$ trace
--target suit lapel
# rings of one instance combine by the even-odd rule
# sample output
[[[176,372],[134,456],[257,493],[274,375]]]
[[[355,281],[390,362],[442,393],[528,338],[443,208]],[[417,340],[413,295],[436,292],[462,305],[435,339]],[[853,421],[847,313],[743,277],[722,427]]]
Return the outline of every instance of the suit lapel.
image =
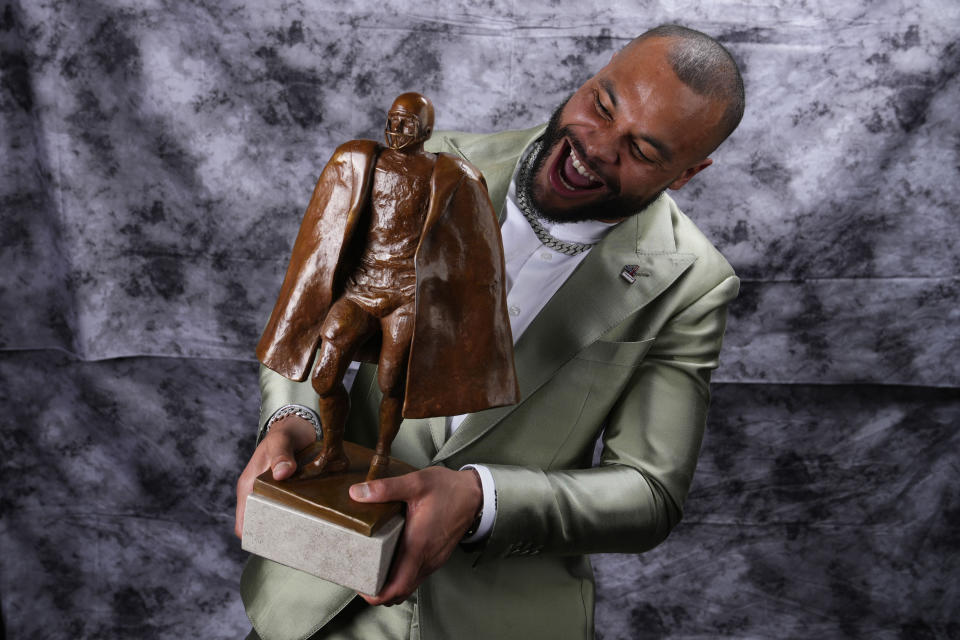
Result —
[[[662,196],[642,213],[623,222],[595,247],[529,326],[515,346],[515,362],[522,398],[527,399],[580,351],[655,298],[674,282],[697,259],[694,255],[677,253],[673,232],[671,216],[672,200]],[[438,452],[434,462],[448,458],[481,437],[516,409],[519,404],[470,414]],[[626,265],[638,265],[636,281],[630,284],[619,275]]]
[[[444,136],[441,142],[444,149],[455,153],[478,168],[484,177],[491,200],[497,212],[500,223],[504,222],[505,203],[510,181],[522,151],[543,133],[544,125],[527,130],[507,132],[494,135],[484,135],[466,134],[459,139],[452,136]]]

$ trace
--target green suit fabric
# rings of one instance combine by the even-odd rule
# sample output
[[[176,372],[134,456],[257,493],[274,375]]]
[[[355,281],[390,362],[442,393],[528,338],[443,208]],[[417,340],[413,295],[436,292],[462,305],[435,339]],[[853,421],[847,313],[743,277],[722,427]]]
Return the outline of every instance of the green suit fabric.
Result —
[[[471,462],[489,467],[496,483],[497,513],[493,530],[477,551],[456,550],[448,562],[420,586],[412,600],[413,623],[396,629],[396,637],[408,637],[411,628],[424,639],[467,638],[593,638],[594,583],[586,554],[603,552],[638,553],[660,544],[680,519],[701,443],[709,400],[709,373],[717,366],[729,303],[737,294],[740,283],[729,264],[665,193],[644,211],[618,224],[588,255],[537,316],[515,345],[515,360],[522,398],[519,404],[471,414],[446,441],[444,418],[403,421],[392,454],[417,466],[441,465],[454,469]],[[353,592],[257,557],[250,557],[240,586],[247,612],[260,636],[266,640],[308,638],[349,603]],[[430,141],[429,150],[457,153],[480,169],[485,176],[494,206],[502,212],[510,179],[522,152],[544,130],[540,128],[494,134],[437,133]],[[347,438],[368,445],[376,442],[379,395],[374,368],[362,366],[352,389]],[[309,382],[295,383],[261,368],[261,426],[283,404],[294,403],[317,407]],[[619,275],[626,265],[638,265],[635,283],[629,283]],[[598,467],[590,466],[597,438],[602,433],[603,448]]]

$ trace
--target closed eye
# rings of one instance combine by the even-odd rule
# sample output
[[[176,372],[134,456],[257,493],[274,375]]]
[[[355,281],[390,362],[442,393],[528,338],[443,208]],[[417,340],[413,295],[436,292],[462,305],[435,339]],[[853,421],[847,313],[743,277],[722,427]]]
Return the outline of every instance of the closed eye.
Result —
[[[612,120],[612,116],[609,110],[603,105],[598,93],[596,91],[594,94],[595,107],[599,115],[606,120]]]
[[[636,156],[641,159],[647,162],[653,162],[653,160],[645,155],[642,151],[639,145],[632,143],[632,147]]]

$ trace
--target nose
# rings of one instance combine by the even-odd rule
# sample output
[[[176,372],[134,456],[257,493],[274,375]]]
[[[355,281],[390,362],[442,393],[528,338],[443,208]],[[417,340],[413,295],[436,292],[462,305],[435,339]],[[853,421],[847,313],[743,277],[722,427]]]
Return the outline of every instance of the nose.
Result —
[[[583,133],[581,138],[584,149],[588,156],[588,161],[612,165],[618,164],[619,156],[619,137],[613,126],[606,124],[596,127],[592,127]]]

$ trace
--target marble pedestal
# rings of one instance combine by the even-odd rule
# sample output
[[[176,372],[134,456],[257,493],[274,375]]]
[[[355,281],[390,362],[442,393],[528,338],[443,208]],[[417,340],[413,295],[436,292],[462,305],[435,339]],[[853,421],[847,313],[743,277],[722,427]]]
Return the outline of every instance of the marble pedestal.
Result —
[[[403,526],[402,503],[357,503],[348,494],[350,485],[364,481],[372,451],[351,443],[345,443],[345,450],[351,462],[349,469],[344,473],[316,478],[303,479],[296,474],[288,480],[274,481],[269,470],[256,479],[252,493],[247,497],[242,536],[242,549],[365,594],[376,594],[384,582]],[[398,460],[392,459],[385,476],[401,475],[416,469]],[[298,453],[297,460],[300,467],[317,454],[322,444],[316,443]]]
[[[325,520],[256,494],[249,494],[246,504],[242,542],[244,550],[366,594],[376,594],[384,582],[404,521],[400,515],[395,515],[369,536]]]

